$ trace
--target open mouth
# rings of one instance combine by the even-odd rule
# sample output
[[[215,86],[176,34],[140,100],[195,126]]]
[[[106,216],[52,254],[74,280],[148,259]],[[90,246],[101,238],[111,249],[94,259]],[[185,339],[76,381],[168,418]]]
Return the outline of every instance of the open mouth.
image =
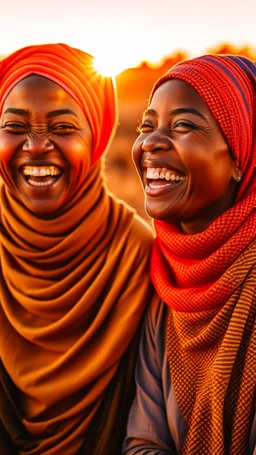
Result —
[[[148,167],[146,171],[146,182],[148,187],[153,189],[154,188],[161,188],[165,186],[176,185],[182,182],[185,178],[185,176],[180,174],[173,170],[165,168],[154,168]]]
[[[45,187],[51,185],[59,180],[64,171],[60,167],[52,165],[50,166],[33,166],[23,165],[20,169],[21,174],[28,184],[37,187]]]

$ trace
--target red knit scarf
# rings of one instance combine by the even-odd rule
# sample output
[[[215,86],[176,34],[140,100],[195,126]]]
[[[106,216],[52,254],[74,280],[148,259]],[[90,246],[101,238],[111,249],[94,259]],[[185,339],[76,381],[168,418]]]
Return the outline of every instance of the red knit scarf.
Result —
[[[255,238],[256,228],[255,193],[252,193],[218,218],[203,232],[193,235],[187,235],[181,232],[174,226],[166,222],[155,221],[155,227],[157,236],[154,244],[151,265],[151,274],[156,290],[165,303],[175,310],[187,312],[198,312],[220,308],[240,284],[243,277],[234,277],[230,278],[228,274],[222,275],[231,266]]]
[[[193,235],[185,235],[178,228],[164,221],[155,221],[156,238],[154,243],[151,266],[151,274],[156,290],[162,299],[170,308],[167,326],[167,352],[171,376],[179,407],[189,427],[181,455],[246,455],[254,410],[256,375],[256,332],[255,328],[256,308],[256,180],[255,172],[256,156],[255,121],[256,114],[255,103],[256,97],[255,80],[256,68],[253,62],[241,57],[229,56],[204,56],[179,64],[155,83],[151,96],[164,81],[173,78],[184,80],[194,87],[208,106],[219,125],[243,175],[234,206],[220,216],[203,232]]]

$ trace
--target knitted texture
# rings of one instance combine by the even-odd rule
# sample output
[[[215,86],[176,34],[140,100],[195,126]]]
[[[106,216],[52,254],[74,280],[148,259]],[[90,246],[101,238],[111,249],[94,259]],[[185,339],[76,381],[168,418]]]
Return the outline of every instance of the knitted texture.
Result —
[[[190,428],[181,454],[190,455],[208,455],[217,454],[242,455],[247,453],[249,434],[252,421],[256,378],[255,369],[255,354],[256,270],[255,266],[256,260],[256,178],[255,174],[256,154],[255,123],[255,82],[256,68],[254,63],[243,57],[216,55],[206,55],[198,58],[180,63],[158,80],[153,88],[150,100],[161,84],[170,79],[180,79],[190,84],[199,94],[211,111],[219,125],[242,174],[242,180],[237,193],[234,206],[219,217],[203,232],[192,235],[183,234],[178,228],[164,221],[154,221],[156,233],[151,264],[151,273],[154,284],[161,298],[170,307],[167,331],[167,350],[171,374],[179,406]]]

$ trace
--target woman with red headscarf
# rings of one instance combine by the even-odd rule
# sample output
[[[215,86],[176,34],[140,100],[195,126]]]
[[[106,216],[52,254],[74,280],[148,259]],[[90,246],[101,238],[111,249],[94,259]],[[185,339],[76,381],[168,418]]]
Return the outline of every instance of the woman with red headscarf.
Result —
[[[181,454],[186,455],[256,455],[256,404],[255,400],[256,374],[256,333],[255,329],[256,303],[256,136],[256,68],[254,63],[244,57],[217,55],[207,55],[179,63],[155,83],[140,128],[140,134],[133,147],[133,157],[145,191],[146,210],[153,219],[156,233],[151,262],[151,275],[156,289],[163,303],[153,303],[149,310],[141,343],[136,376],[137,393],[129,418],[127,435],[122,454],[139,455]]]
[[[145,305],[152,294],[147,270],[152,234],[147,225],[127,206],[108,193],[101,170],[101,157],[109,145],[117,125],[116,96],[112,79],[101,77],[93,68],[93,58],[86,53],[63,44],[49,44],[29,47],[19,50],[0,62],[0,198],[1,237],[0,242],[1,276],[0,305],[1,330],[0,341],[0,412],[1,454],[52,455],[115,455],[119,454],[125,431],[128,408],[133,395],[133,367],[136,354],[136,334]]]

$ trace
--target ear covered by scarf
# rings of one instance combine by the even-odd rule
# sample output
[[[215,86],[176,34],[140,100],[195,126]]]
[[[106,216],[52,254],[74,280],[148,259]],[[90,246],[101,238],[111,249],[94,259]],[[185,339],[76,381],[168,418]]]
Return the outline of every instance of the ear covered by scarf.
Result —
[[[91,159],[92,166],[108,148],[116,131],[117,123],[117,98],[114,79],[107,77],[102,77],[93,66],[94,60],[92,56],[80,50],[70,47],[65,44],[45,44],[26,47],[16,51],[0,62],[0,116],[6,98],[12,89],[19,81],[32,74],[38,74],[51,80],[59,85],[70,94],[83,110],[89,122],[93,135],[94,140]],[[11,186],[11,179],[9,173],[9,164],[11,157],[7,152],[1,151],[0,160],[0,174],[7,185]],[[72,163],[79,184],[87,177],[81,173],[81,168],[86,175],[89,168],[84,166],[83,157],[73,156]]]
[[[256,137],[255,133],[256,115],[256,64],[244,57],[229,55],[205,55],[189,60],[187,60],[176,65],[159,79],[155,84],[152,90],[149,103],[158,87],[167,80],[174,79],[180,79],[190,84],[198,93],[207,105],[220,127],[242,174],[242,178],[239,190],[237,196],[237,201],[244,197],[251,192],[256,190]]]

